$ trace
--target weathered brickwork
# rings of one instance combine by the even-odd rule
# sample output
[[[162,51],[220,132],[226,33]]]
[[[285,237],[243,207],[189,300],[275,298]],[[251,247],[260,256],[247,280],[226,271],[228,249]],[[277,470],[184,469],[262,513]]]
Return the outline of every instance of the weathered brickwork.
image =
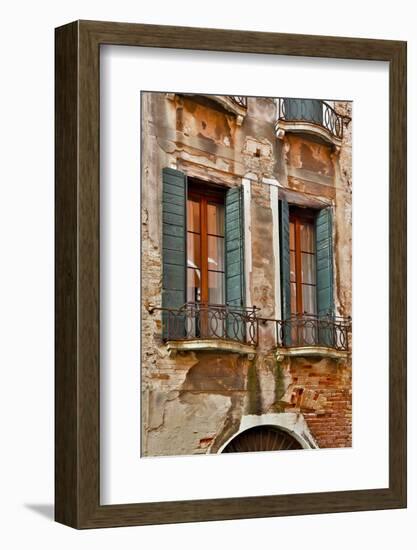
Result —
[[[141,269],[141,455],[149,456],[218,453],[246,425],[275,424],[290,433],[294,425],[294,437],[306,447],[349,447],[352,440],[352,370],[350,354],[311,356],[285,356],[277,348],[276,325],[271,320],[279,318],[281,309],[280,266],[278,243],[277,200],[285,195],[288,201],[303,207],[318,208],[332,205],[334,213],[334,281],[336,314],[348,316],[351,312],[351,200],[352,196],[351,125],[345,118],[344,137],[335,144],[310,133],[287,130],[276,137],[276,101],[269,98],[248,98],[245,116],[211,97],[158,93],[142,93],[142,99],[141,238],[142,246]],[[167,167],[174,168],[200,181],[231,188],[245,185],[245,282],[247,307],[257,306],[259,317],[268,320],[259,324],[259,345],[249,353],[211,349],[174,351],[163,341],[161,305],[162,281],[162,170]],[[351,117],[351,103],[337,101],[334,106],[338,113]]]

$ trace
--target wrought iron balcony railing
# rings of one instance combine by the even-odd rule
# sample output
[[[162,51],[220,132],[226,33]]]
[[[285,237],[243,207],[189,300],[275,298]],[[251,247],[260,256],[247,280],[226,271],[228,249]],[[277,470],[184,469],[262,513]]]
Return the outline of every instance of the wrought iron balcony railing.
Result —
[[[258,319],[256,315],[257,308],[238,308],[230,306],[195,303],[187,303],[179,309],[157,308],[162,310],[163,335],[165,340],[219,339],[226,339],[254,346],[258,345]]]
[[[247,106],[247,97],[245,96],[229,96],[230,100],[239,106],[245,108],[246,110]]]
[[[321,100],[311,99],[278,98],[277,103],[278,118],[275,127],[279,126],[280,121],[293,122],[309,122],[320,126],[326,129],[335,137],[339,139],[343,139],[343,133],[344,119],[349,117],[338,114],[333,107],[326,102]]]
[[[351,331],[351,317],[338,317],[330,315],[320,317],[313,315],[303,314],[305,315],[294,315],[290,319],[276,321],[277,341],[279,347],[300,347],[321,346],[340,351],[348,351],[349,347],[349,335]]]
[[[258,316],[259,308],[241,308],[224,305],[217,305],[198,303],[186,303],[179,309],[152,307],[148,311],[160,310],[162,314],[162,332],[164,341],[211,340],[229,340],[257,347],[259,340],[259,324],[275,323],[276,339],[277,348],[325,347],[344,352],[349,352],[351,327],[351,318],[331,315],[321,316],[306,314],[293,316],[286,320],[267,319]]]

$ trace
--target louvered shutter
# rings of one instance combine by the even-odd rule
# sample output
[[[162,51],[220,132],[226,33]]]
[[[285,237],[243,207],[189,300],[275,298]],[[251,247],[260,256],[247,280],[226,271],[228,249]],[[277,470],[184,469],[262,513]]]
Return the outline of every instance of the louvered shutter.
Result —
[[[225,204],[225,243],[226,247],[225,251],[226,269],[226,302],[231,311],[245,307],[245,288],[244,265],[244,227],[243,204],[243,195],[241,186],[230,190],[226,193]],[[227,332],[229,338],[245,341],[245,332],[243,323],[239,322],[239,318],[229,314],[227,321]]]
[[[281,291],[282,313],[282,318],[284,321],[290,319],[291,315],[291,300],[290,277],[290,239],[289,208],[288,203],[285,199],[281,199],[279,203],[280,229],[280,250],[281,256],[280,260],[281,276]],[[290,329],[290,325],[284,325],[284,332],[283,337],[284,341],[284,345],[288,346],[291,344],[290,339],[291,330]]]
[[[332,212],[331,207],[320,210],[316,218],[316,248],[317,282],[317,307],[319,318],[328,318],[332,320],[334,316],[334,300],[333,271]],[[322,328],[319,332],[320,345],[333,346],[333,332],[331,328]]]
[[[163,182],[162,217],[162,252],[163,272],[162,295],[162,308],[178,309],[186,303],[186,205],[187,183],[186,175],[180,171],[164,167],[162,176]],[[182,337],[185,332],[185,320],[183,316],[169,315],[164,311],[162,316],[163,328],[163,336],[166,339],[170,337]]]

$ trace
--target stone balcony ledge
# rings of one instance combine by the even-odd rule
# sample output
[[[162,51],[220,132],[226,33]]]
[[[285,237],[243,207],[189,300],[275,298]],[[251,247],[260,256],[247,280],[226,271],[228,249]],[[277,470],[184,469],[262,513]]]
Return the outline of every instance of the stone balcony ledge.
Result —
[[[209,351],[220,352],[237,353],[241,355],[247,355],[249,359],[253,359],[256,352],[256,350],[254,346],[242,343],[237,341],[224,339],[202,339],[176,340],[167,340],[165,345],[170,356],[175,356],[176,352],[190,351],[194,352],[199,351]]]
[[[275,133],[277,138],[282,139],[287,132],[309,134],[320,138],[326,142],[334,146],[337,153],[340,151],[342,140],[334,135],[325,127],[319,124],[313,122],[296,120],[294,121],[278,120],[275,124]]]
[[[282,347],[276,349],[276,355],[277,361],[283,361],[287,357],[316,357],[329,358],[339,360],[346,360],[349,356],[349,352],[345,351],[338,350],[333,348],[322,346],[301,346],[299,347],[290,347],[286,348]]]

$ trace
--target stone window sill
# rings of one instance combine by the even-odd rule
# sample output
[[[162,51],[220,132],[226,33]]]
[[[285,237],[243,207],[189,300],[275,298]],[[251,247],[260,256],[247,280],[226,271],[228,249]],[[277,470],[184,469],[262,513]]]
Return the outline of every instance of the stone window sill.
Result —
[[[174,355],[178,352],[187,351],[211,351],[231,353],[237,353],[241,355],[247,355],[251,360],[254,356],[255,352],[254,346],[230,340],[216,339],[195,339],[191,340],[167,340],[166,345],[169,355]]]

